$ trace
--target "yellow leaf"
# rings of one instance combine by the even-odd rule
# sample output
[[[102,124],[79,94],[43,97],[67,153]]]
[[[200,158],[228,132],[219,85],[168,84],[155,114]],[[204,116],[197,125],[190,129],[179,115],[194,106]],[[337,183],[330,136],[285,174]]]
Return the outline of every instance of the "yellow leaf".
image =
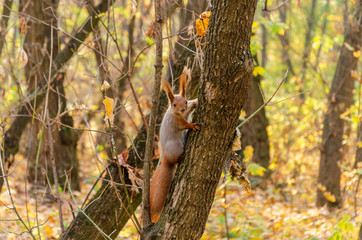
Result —
[[[336,200],[334,195],[329,192],[325,192],[324,195],[325,198],[330,202],[335,202]]]
[[[353,54],[353,55],[355,58],[359,58],[361,53],[361,52],[359,49],[358,51],[354,51]]]
[[[260,66],[256,66],[255,68],[254,66],[253,75],[255,76],[259,75],[263,76],[265,73],[266,72],[264,68]]]
[[[342,119],[347,117],[350,113],[350,109],[347,109],[344,113],[340,114],[340,118]]]
[[[101,87],[101,91],[103,91],[111,87],[111,85],[106,81],[104,81]]]
[[[98,110],[98,105],[92,105],[91,108],[92,111]]]
[[[325,191],[326,189],[326,187],[322,185],[319,183],[318,182],[317,188],[321,191]]]
[[[352,78],[357,79],[359,78],[359,74],[358,71],[352,70],[350,71],[351,75]]]
[[[196,22],[196,27],[197,35],[202,36],[204,36],[205,35],[208,28],[209,19],[197,19]]]
[[[282,36],[285,34],[285,29],[280,29],[277,33]]]
[[[360,141],[359,140],[357,144],[358,148],[362,148],[362,142]]]
[[[106,97],[104,101],[103,102],[104,106],[105,104],[106,116],[104,120],[105,121],[112,118],[113,116],[114,100],[112,98]]]
[[[253,150],[254,150],[252,146],[248,145],[250,146],[246,146],[245,150],[243,151],[245,158],[245,162],[247,162],[251,160],[253,156]]]
[[[258,22],[254,21],[252,25],[252,28],[257,28],[258,26]]]
[[[243,110],[241,110],[240,113],[240,119],[245,119],[246,115],[246,112]]]
[[[141,94],[144,88],[143,87],[139,87],[141,88],[137,89],[137,93],[140,94]]]
[[[196,27],[197,35],[202,36],[204,36],[206,33],[208,29],[210,14],[211,16],[211,11],[207,11],[209,12],[203,12],[200,17],[201,18],[197,19],[195,23]]]
[[[45,227],[45,228],[47,235],[52,236],[54,232],[53,231],[50,227],[46,226]]]
[[[269,167],[270,170],[274,170],[277,166],[278,165],[274,162],[270,164]]]

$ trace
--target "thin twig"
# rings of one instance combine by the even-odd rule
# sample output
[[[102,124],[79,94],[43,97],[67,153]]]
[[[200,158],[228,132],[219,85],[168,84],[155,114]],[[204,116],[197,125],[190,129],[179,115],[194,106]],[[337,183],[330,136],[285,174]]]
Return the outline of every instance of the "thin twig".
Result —
[[[271,102],[267,105],[270,106],[271,106],[285,101],[296,97],[301,95],[310,91],[310,89],[308,89],[302,92],[289,97],[283,99],[279,101],[273,102]]]
[[[274,8],[270,9],[267,9],[267,0],[266,0],[263,7],[262,11],[268,12],[272,12],[276,10],[277,10],[282,7],[289,2],[291,1],[289,0],[287,0],[282,3],[278,6]]]
[[[237,126],[237,128],[239,128],[249,121],[252,117],[253,117],[262,109],[267,105],[269,104],[269,103],[274,97],[280,88],[281,86],[284,82],[287,76],[288,72],[288,70],[287,70],[282,80],[275,91],[267,102],[266,102],[260,107],[252,114],[250,116]]]
[[[46,108],[47,116],[48,139],[48,143],[50,152],[51,163],[52,163],[53,178],[56,190],[56,194],[57,198],[60,223],[60,224],[62,235],[64,232],[64,224],[63,219],[62,206],[60,196],[58,179],[55,160],[54,154],[53,139],[51,131],[51,129],[49,117],[49,108]],[[50,63],[49,67],[48,88],[48,93],[49,95],[52,66],[53,52],[53,28],[51,28],[51,42]],[[53,22],[53,19],[51,19],[51,26]],[[48,99],[48,94],[47,96],[47,101]]]

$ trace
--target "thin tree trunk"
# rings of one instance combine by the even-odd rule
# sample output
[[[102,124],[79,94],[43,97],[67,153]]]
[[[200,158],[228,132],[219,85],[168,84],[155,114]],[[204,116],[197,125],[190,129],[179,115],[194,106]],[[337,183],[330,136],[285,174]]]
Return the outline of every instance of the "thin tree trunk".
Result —
[[[200,132],[189,132],[185,150],[185,159],[179,164],[166,205],[160,219],[150,234],[150,238],[165,239],[199,239],[202,235],[214,198],[215,193],[221,174],[235,131],[241,109],[246,100],[247,91],[253,67],[253,62],[250,47],[251,28],[256,7],[257,0],[241,1],[235,1],[221,0],[212,2],[213,8],[210,20],[210,25],[205,52],[204,70],[202,76],[199,92],[199,103],[195,113],[194,121],[202,127]]]
[[[143,179],[142,214],[143,228],[148,227],[151,222],[150,207],[150,190],[151,168],[152,159],[154,155],[154,141],[156,126],[156,121],[158,110],[158,102],[160,94],[160,90],[163,64],[162,63],[162,51],[163,47],[162,32],[162,25],[163,21],[161,13],[161,0],[154,0],[155,12],[155,27],[156,43],[155,70],[155,76],[154,78],[151,111],[149,117],[149,122],[146,141],[146,145],[144,162],[143,173]]]
[[[343,158],[343,148],[342,144],[344,129],[344,120],[339,117],[350,107],[352,103],[354,84],[355,79],[351,76],[351,71],[357,69],[358,59],[353,56],[353,52],[360,50],[362,39],[362,27],[358,24],[362,11],[361,0],[358,7],[357,3],[357,12],[354,18],[348,26],[348,30],[345,32],[344,43],[341,50],[333,80],[331,89],[329,95],[327,111],[325,115],[321,149],[321,157],[319,169],[318,183],[326,188],[326,191],[321,191],[324,189],[319,186],[317,193],[317,206],[322,206],[328,203],[329,207],[335,207],[340,206],[341,200],[340,180],[341,174],[340,165]],[[328,192],[332,194],[337,198],[335,202],[329,202],[323,194]],[[347,44],[354,48],[352,52],[346,46]]]
[[[245,147],[250,145],[254,148],[252,161],[258,164],[267,169],[268,169],[269,165],[270,157],[269,144],[269,140],[266,128],[269,124],[266,115],[264,107],[263,109],[245,124],[242,128],[241,135],[242,133],[242,148],[245,149]],[[264,100],[262,95],[260,86],[261,76],[259,75],[252,78],[250,86],[250,91],[248,100],[244,108],[247,115],[247,117],[254,113],[258,108],[264,104]]]
[[[288,50],[290,46],[289,42],[288,31],[284,31],[286,32],[282,35],[278,34],[282,47],[282,59],[283,61],[287,66],[292,76],[294,76],[296,75]],[[286,23],[287,11],[287,7],[289,6],[288,4],[283,7],[279,9],[280,16],[281,20],[281,22]]]
[[[41,104],[44,99],[46,93],[43,89],[46,84],[45,79],[40,79],[37,86],[40,90],[35,94],[37,98],[32,98],[27,102],[18,110],[16,115],[18,115],[11,124],[9,129],[5,133],[4,145],[5,155],[4,153],[6,165],[8,169],[11,165],[9,159],[11,155],[15,155],[19,150],[19,145],[20,139],[27,125],[31,119],[30,117],[23,117],[23,115],[27,115],[31,116],[32,112],[28,109],[38,108]],[[68,61],[78,49],[81,44],[80,41],[84,41],[89,34],[93,31],[93,26],[98,24],[99,19],[96,14],[92,14],[86,21],[85,23],[80,26],[83,26],[72,34],[75,38],[70,40],[66,45],[64,49],[55,57],[52,68],[51,79],[54,79],[58,76],[59,72],[63,65],[67,63]],[[95,8],[97,13],[99,14],[107,11],[109,6],[106,2],[103,1]],[[1,190],[4,181],[3,177],[0,177],[0,188]],[[47,76],[49,74],[44,74]],[[54,80],[52,82],[54,85]]]
[[[302,61],[303,60],[301,72],[302,81],[305,83],[305,76],[310,53],[312,45],[311,42],[314,34],[315,21],[316,23],[315,16],[315,9],[317,2],[317,0],[312,0],[312,1],[309,18],[308,16],[307,21],[307,28],[305,40],[304,44],[303,57]],[[303,96],[305,95],[300,95]]]
[[[266,116],[265,108],[264,108],[251,119],[241,128],[242,140],[242,149],[246,149],[246,146],[250,145],[254,148],[252,161],[262,166],[267,169],[269,168],[270,156],[269,141],[268,134],[266,129],[269,124],[268,120]],[[257,75],[252,78],[250,86],[250,91],[248,100],[244,108],[247,117],[254,113],[260,106],[264,104],[264,101],[260,84],[262,79],[262,75]],[[267,44],[267,34],[266,29],[264,25],[262,25],[262,47],[263,45],[261,62],[263,67],[265,67],[267,54],[266,52]],[[263,175],[268,178],[269,174],[268,174]],[[257,60],[257,56],[253,57],[258,61]]]

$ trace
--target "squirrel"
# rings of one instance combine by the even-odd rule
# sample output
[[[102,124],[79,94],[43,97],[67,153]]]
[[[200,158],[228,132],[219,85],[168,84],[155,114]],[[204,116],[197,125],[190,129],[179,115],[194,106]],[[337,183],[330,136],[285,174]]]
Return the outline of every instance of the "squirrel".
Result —
[[[162,153],[161,162],[160,164],[154,173],[151,183],[150,190],[150,210],[151,220],[153,223],[157,223],[161,214],[176,170],[177,164],[182,158],[184,151],[185,138],[187,129],[191,129],[195,131],[200,130],[200,127],[195,123],[190,123],[186,120],[188,116],[196,106],[199,101],[196,99],[187,101],[185,96],[186,92],[186,74],[182,74],[180,78],[180,94],[174,95],[168,81],[165,80],[161,81],[170,103],[169,107],[163,118],[160,129],[160,141]]]

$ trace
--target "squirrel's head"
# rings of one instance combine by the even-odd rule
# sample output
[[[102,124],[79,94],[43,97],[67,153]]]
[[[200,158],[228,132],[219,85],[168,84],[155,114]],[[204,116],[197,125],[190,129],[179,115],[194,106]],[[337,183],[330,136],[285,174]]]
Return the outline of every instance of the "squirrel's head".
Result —
[[[175,114],[179,114],[180,115],[185,116],[187,111],[187,102],[185,94],[186,94],[186,74],[182,74],[180,78],[180,93],[176,95],[173,94],[171,87],[168,81],[166,80],[162,81],[163,87],[164,89],[170,102],[170,107],[171,111]]]

